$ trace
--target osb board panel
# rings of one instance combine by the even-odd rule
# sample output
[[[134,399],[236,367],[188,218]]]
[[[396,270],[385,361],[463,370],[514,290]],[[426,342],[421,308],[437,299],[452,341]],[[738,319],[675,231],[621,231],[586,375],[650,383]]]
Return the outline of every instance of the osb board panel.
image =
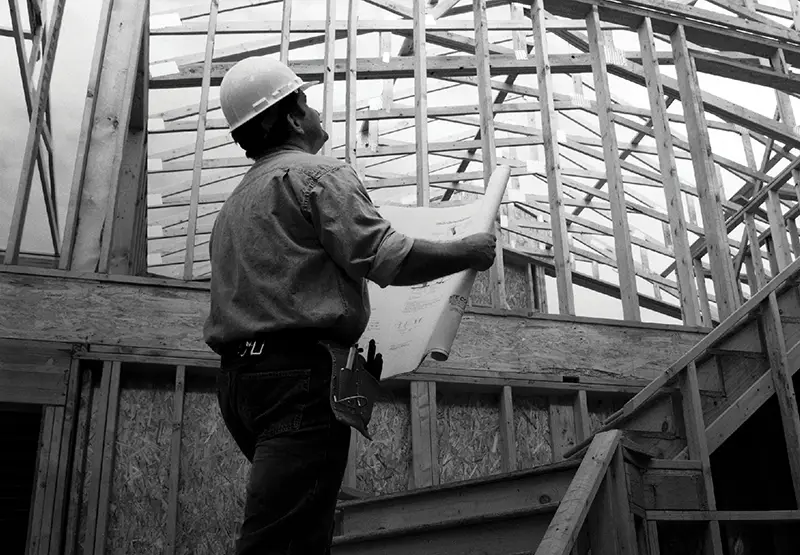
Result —
[[[71,354],[68,350],[51,345],[29,342],[0,340],[0,402],[62,405],[65,401],[67,376],[70,364]]]
[[[110,517],[107,535],[107,550],[113,553],[146,554],[162,552],[165,546],[165,537],[169,490],[169,458],[173,411],[173,391],[160,388],[140,389],[127,389],[124,384],[120,392],[118,426],[115,441],[115,457],[109,513]]]
[[[694,345],[704,334],[699,332],[631,325],[622,325],[543,318],[530,318],[466,313],[463,319],[447,362],[478,368],[605,378],[638,378],[653,379]]]
[[[505,264],[505,285],[506,299],[511,309],[516,309],[531,310],[532,308],[529,304],[529,295],[528,293],[529,287],[526,269],[524,267],[510,264]]]
[[[518,469],[527,469],[550,463],[552,458],[552,450],[550,442],[550,430],[547,399],[543,397],[533,397],[513,396],[514,428]]]
[[[478,272],[477,274],[471,290],[469,299],[472,306],[487,307],[491,307],[492,305],[490,284],[488,271]]]
[[[529,310],[527,288],[527,277],[525,268],[516,265],[506,264],[504,268],[506,297],[508,304],[511,309],[522,309]],[[484,271],[477,274],[470,296],[470,300],[473,306],[484,307],[492,307],[491,292],[491,286],[489,278],[489,271]]]
[[[361,435],[357,434],[356,465],[357,489],[374,494],[385,494],[408,490],[412,474],[412,449],[409,398],[407,393],[385,391],[381,399],[376,402],[369,428],[373,439],[370,443]]]
[[[177,554],[216,555],[231,552],[243,514],[246,487],[250,466],[229,433],[222,419],[215,394],[188,390],[185,395],[181,460],[181,477],[179,491],[179,510],[177,544]]]
[[[499,401],[496,395],[447,392],[437,396],[437,419],[439,463],[438,468],[441,484],[487,476],[501,472],[501,451]]]

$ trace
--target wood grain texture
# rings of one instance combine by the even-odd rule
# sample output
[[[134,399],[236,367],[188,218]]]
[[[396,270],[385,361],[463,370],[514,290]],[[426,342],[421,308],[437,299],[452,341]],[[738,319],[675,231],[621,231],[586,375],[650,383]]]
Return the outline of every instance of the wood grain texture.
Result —
[[[70,353],[69,346],[43,342],[15,341],[0,340],[0,402],[23,403],[50,405],[60,405],[65,404],[67,381],[70,364]]]
[[[565,555],[570,552],[599,490],[620,440],[621,432],[615,430],[599,434],[595,437],[547,530],[537,550],[537,555]]]
[[[168,286],[157,280],[148,285],[148,280],[129,278],[125,280],[62,278],[53,276],[0,271],[0,338],[29,339],[108,346],[122,349],[137,347],[161,350],[184,351],[188,354],[216,357],[203,342],[202,330],[209,306],[209,291],[192,286]],[[467,368],[611,378],[632,377],[651,379],[700,340],[706,333],[698,328],[627,323],[608,320],[545,316],[529,317],[496,311],[465,313],[448,362]]]

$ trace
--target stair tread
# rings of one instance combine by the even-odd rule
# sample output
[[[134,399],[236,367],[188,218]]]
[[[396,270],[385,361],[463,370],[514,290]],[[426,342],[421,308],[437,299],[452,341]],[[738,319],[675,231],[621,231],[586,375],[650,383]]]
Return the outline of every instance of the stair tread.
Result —
[[[535,507],[520,509],[516,509],[477,516],[453,518],[432,523],[421,524],[364,532],[340,535],[333,538],[333,545],[338,545],[389,538],[406,535],[412,535],[420,533],[487,523],[538,514],[555,513],[559,503],[551,503]]]
[[[401,498],[410,498],[436,494],[440,492],[452,490],[465,489],[494,482],[511,481],[524,477],[576,468],[580,465],[581,460],[570,460],[544,465],[529,469],[499,474],[491,476],[455,482],[384,495],[375,495],[339,502],[336,507],[346,510],[348,507],[391,502]]]

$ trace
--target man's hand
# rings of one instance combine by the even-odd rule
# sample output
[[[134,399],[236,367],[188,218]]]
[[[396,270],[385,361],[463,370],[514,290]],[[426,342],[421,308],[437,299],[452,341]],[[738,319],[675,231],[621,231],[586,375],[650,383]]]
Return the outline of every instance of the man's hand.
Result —
[[[469,260],[470,268],[479,271],[484,271],[490,268],[494,262],[496,254],[496,236],[491,233],[479,233],[465,237],[462,241],[467,253]]]

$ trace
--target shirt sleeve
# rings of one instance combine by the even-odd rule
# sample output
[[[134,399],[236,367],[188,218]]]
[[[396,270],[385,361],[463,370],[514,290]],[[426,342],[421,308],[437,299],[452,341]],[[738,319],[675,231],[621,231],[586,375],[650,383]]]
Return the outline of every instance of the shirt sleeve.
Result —
[[[309,191],[307,199],[307,207],[323,248],[350,277],[357,280],[366,278],[382,287],[390,285],[397,275],[403,262],[413,245],[413,240],[393,229],[390,223],[381,216],[371,201],[366,190],[354,170],[349,166],[343,165],[323,174]]]

